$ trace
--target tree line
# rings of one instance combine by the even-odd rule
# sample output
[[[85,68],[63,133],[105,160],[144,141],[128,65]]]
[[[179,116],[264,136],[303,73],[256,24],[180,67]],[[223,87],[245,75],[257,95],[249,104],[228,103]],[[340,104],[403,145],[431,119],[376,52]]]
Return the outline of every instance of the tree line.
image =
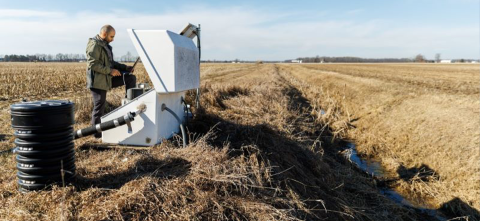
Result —
[[[404,63],[408,62],[425,63],[439,63],[441,60],[441,53],[435,54],[435,59],[427,59],[423,54],[418,54],[412,58],[371,58],[349,57],[327,57],[323,56],[323,57],[318,56],[314,57],[303,57],[297,58],[295,62],[301,61],[303,63]],[[451,62],[454,63],[469,63],[473,61],[479,61],[472,59],[452,59]],[[292,60],[285,60],[285,62],[292,62]]]
[[[411,62],[415,61],[413,59],[405,58],[369,58],[351,57],[345,56],[347,57],[331,57],[321,56],[318,56],[314,57],[300,57],[295,60],[301,60],[303,64],[304,63],[323,63],[321,62],[330,63],[396,63]]]
[[[0,56],[0,61],[9,62],[82,62],[86,61],[86,54],[67,54],[59,53],[54,55],[52,54],[45,54],[23,55],[19,55],[15,54]],[[115,61],[126,62],[131,62],[135,61],[136,57],[129,52],[121,57],[115,57]]]
[[[8,62],[73,62],[86,61],[86,56],[83,54],[67,54],[59,53],[54,55],[50,54],[46,54],[24,55],[16,55],[18,54],[7,55],[3,56],[3,61]]]

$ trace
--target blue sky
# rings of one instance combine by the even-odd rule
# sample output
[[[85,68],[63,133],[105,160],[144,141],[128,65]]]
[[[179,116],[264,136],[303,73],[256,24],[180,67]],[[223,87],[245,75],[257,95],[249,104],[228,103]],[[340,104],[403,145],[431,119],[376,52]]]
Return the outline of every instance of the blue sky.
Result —
[[[115,53],[118,57],[128,51],[137,54],[126,32],[126,28],[147,29],[166,29],[178,32],[188,22],[202,25],[202,58],[212,60],[236,59],[249,60],[281,60],[307,56],[341,56],[410,58],[420,53],[431,59],[439,52],[446,59],[464,58],[479,59],[480,25],[479,0],[445,0],[349,1],[211,1],[89,1],[0,1],[0,54],[69,53],[84,53],[87,39],[95,35],[103,24],[112,24],[117,30],[116,40],[112,44]]]

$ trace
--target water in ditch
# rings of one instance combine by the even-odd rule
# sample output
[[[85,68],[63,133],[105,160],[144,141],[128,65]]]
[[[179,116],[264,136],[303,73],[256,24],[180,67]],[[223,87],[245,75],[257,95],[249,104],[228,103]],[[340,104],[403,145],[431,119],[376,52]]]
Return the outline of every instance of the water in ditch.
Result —
[[[347,143],[347,151],[345,151],[345,156],[358,168],[372,176],[379,178],[386,178],[387,172],[381,165],[378,161],[363,159],[358,155],[355,144],[351,143]],[[446,221],[447,219],[439,214],[436,210],[427,208],[413,204],[393,189],[386,187],[380,187],[379,192],[383,195],[389,198],[395,202],[409,208],[411,208],[421,213],[429,216],[437,220]]]

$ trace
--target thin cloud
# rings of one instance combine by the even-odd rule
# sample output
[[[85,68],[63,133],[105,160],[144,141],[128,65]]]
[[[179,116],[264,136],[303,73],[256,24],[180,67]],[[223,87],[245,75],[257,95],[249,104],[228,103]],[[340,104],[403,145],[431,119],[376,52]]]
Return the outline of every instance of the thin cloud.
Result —
[[[189,22],[202,25],[202,59],[219,60],[233,59],[237,58],[247,60],[280,60],[305,56],[323,55],[328,56],[395,57],[411,57],[420,52],[428,56],[441,52],[443,57],[456,57],[473,58],[477,57],[478,41],[478,27],[469,25],[452,27],[445,26],[431,27],[419,27],[413,26],[395,27],[387,20],[371,20],[367,21],[347,20],[334,20],[323,18],[309,19],[306,15],[301,19],[288,19],[295,16],[294,12],[282,13],[260,9],[241,7],[215,8],[199,8],[195,10],[184,8],[160,14],[144,14],[121,10],[116,10],[106,13],[86,11],[67,15],[60,12],[48,12],[36,11],[32,14],[43,15],[41,21],[34,19],[0,19],[0,26],[4,32],[0,36],[0,54],[67,53],[84,53],[87,39],[96,35],[103,24],[112,24],[117,30],[116,40],[112,43],[116,55],[123,55],[128,51],[137,54],[126,32],[127,28],[144,29],[166,29],[177,32]]]
[[[365,9],[359,8],[357,9],[350,10],[345,12],[345,14],[350,15],[357,15],[365,11],[363,10]]]
[[[65,16],[65,13],[59,12],[54,12],[42,11],[34,10],[14,9],[0,9],[0,18],[4,19],[13,18],[17,19],[20,18],[36,18],[40,17],[45,18],[52,18]]]

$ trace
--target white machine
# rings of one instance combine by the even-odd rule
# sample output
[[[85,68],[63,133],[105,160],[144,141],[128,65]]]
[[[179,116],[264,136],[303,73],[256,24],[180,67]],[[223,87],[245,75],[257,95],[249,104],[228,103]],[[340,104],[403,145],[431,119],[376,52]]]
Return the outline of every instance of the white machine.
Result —
[[[116,119],[136,110],[140,106],[146,109],[136,117],[134,121],[130,122],[128,128],[123,126],[102,132],[102,142],[116,144],[142,146],[152,146],[159,143],[164,139],[167,139],[180,130],[180,123],[170,111],[175,113],[181,121],[185,118],[185,113],[183,99],[187,90],[198,89],[200,81],[199,56],[199,50],[192,40],[199,31],[197,27],[190,24],[179,34],[166,30],[145,30],[127,29],[130,37],[138,53],[153,84],[153,89],[150,90],[135,98],[101,118],[101,123]],[[185,33],[189,36],[181,35]],[[166,111],[165,107],[170,110]]]

